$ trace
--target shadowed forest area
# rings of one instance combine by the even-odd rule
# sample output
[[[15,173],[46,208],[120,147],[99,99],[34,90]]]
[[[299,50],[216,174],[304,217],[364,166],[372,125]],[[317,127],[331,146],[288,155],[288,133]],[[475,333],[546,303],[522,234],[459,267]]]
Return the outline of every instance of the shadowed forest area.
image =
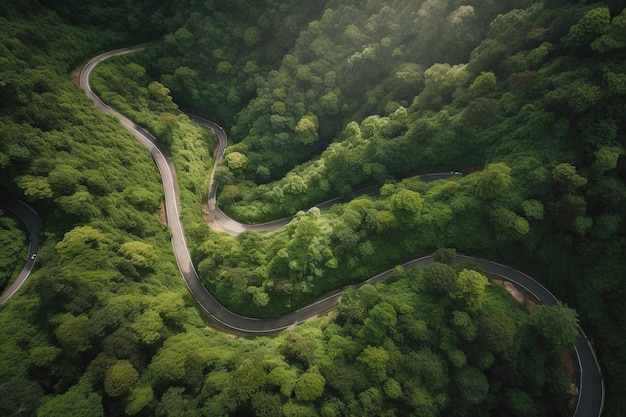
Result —
[[[35,270],[21,290],[0,308],[0,415],[15,416],[408,416],[570,416],[576,394],[562,358],[582,327],[593,342],[607,382],[605,416],[618,416],[626,407],[625,256],[626,170],[624,157],[626,100],[626,10],[622,1],[424,0],[228,1],[123,2],[15,1],[0,3],[0,194],[28,201],[42,217],[42,245]],[[104,101],[154,133],[167,148],[178,171],[183,224],[194,263],[206,288],[231,310],[247,316],[276,317],[303,306],[332,289],[348,287],[337,309],[324,316],[270,337],[238,337],[210,329],[181,278],[162,216],[163,188],[150,154],[112,117],[99,112],[76,86],[76,70],[99,52],[149,42],[143,50],[103,61],[94,71],[91,84]],[[229,134],[229,147],[216,169],[219,206],[231,217],[249,224],[294,215],[290,224],[272,232],[231,235],[211,229],[203,215],[216,140],[211,132],[193,123],[183,110],[217,121]],[[564,302],[552,307],[518,303],[474,262],[453,262],[455,251],[502,262],[532,275]],[[27,258],[27,235],[19,220],[3,210],[0,219],[0,290],[5,288]],[[381,271],[434,251],[438,261],[428,267],[397,271],[383,283],[350,288]],[[445,180],[422,182],[418,175],[433,172],[459,172]],[[339,195],[343,202],[322,210],[310,207]],[[360,188],[376,185],[378,192],[361,196]]]

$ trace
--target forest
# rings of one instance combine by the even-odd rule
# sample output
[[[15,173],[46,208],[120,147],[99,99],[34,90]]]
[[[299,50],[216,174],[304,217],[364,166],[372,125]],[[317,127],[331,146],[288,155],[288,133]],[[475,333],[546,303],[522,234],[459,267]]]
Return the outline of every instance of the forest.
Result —
[[[0,5],[0,194],[28,201],[42,217],[42,245],[35,270],[24,287],[0,308],[0,415],[15,416],[484,416],[571,416],[576,380],[563,364],[581,326],[594,344],[606,381],[605,416],[619,416],[626,405],[625,215],[626,5],[619,1],[517,0],[419,0],[229,1],[122,2],[14,1]],[[112,117],[101,113],[77,87],[78,71],[90,57],[112,49],[144,43],[144,50],[108,59],[97,66],[90,82],[103,100],[155,134],[171,155],[179,178],[181,217],[193,261],[205,287],[229,310],[251,317],[276,317],[294,310],[337,288],[346,288],[338,308],[312,321],[269,336],[250,337],[213,330],[180,277],[163,214],[163,191],[159,172],[147,151]],[[552,307],[518,302],[476,263],[453,260],[457,252],[502,262],[532,275],[564,302]],[[7,210],[0,213],[0,292],[14,278],[28,256],[25,226]],[[289,224],[272,232],[232,235],[212,229],[204,216],[211,169],[215,164],[219,206],[238,222],[257,223],[294,215]],[[187,112],[216,121],[229,133],[224,160],[214,161],[216,137],[193,122]],[[437,262],[424,268],[398,269],[383,283],[352,287],[382,271],[434,251]],[[421,173],[459,172],[444,180],[422,182]],[[341,203],[320,210],[315,204],[340,196]]]

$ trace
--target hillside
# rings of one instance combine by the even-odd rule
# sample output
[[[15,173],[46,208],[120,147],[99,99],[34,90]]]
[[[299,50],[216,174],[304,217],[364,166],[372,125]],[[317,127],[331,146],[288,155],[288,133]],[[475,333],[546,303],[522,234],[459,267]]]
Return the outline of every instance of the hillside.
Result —
[[[81,10],[71,1],[0,5],[0,140],[0,193],[30,201],[42,217],[45,231],[37,268],[22,291],[0,308],[0,415],[72,416],[127,415],[504,415],[519,416],[568,415],[568,383],[560,355],[572,343],[577,320],[594,341],[608,384],[605,415],[620,415],[625,397],[623,333],[625,176],[624,147],[626,12],[620,2],[512,1],[328,1],[305,6],[299,2],[241,1],[222,6],[209,2],[182,1],[167,5],[146,1],[113,6],[91,5]],[[388,283],[348,293],[335,313],[274,337],[232,338],[208,328],[179,276],[166,229],[160,219],[162,192],[159,174],[146,151],[112,118],[99,113],[69,80],[69,73],[98,52],[155,39],[144,51],[101,63],[92,82],[106,101],[156,133],[171,153],[181,181],[182,218],[195,265],[206,287],[233,311],[254,316],[277,316],[307,303],[328,290],[359,282],[384,269],[443,247],[507,263],[536,277],[569,306],[522,308],[495,285],[466,289],[469,278],[487,283],[477,266],[439,262],[436,267],[400,272]],[[221,208],[239,220],[253,223],[296,214],[291,224],[273,233],[231,236],[211,230],[200,215],[212,161],[213,137],[180,113],[180,107],[217,120],[229,131],[230,145],[217,173]],[[423,183],[415,174],[442,171],[462,171],[449,180]],[[300,211],[339,194],[347,202],[327,210]],[[20,235],[16,224],[2,216],[2,238]],[[376,195],[359,196],[356,190],[369,184],[381,187]],[[21,250],[18,236],[10,253]]]

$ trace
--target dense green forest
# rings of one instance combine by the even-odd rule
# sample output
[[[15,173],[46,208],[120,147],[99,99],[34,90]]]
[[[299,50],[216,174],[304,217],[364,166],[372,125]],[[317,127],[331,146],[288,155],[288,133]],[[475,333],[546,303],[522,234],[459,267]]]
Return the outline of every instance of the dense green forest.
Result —
[[[619,415],[626,405],[624,306],[626,186],[624,160],[626,85],[626,10],[620,1],[376,1],[232,1],[127,2],[80,5],[72,1],[16,1],[0,5],[0,193],[29,200],[43,219],[43,244],[36,269],[23,289],[0,309],[0,414],[44,416],[216,416],[220,415],[299,416],[379,415],[452,416],[568,416],[571,398],[561,356],[574,339],[577,319],[595,343],[608,382],[605,416]],[[169,150],[178,171],[185,230],[195,264],[206,287],[228,307],[245,315],[276,316],[303,305],[328,290],[360,282],[384,269],[443,247],[508,263],[535,276],[568,305],[522,307],[474,265],[450,262],[450,250],[438,252],[440,262],[423,269],[400,270],[384,283],[347,291],[336,312],[271,337],[237,338],[209,329],[181,279],[161,215],[162,191],[159,174],[148,153],[113,118],[100,113],[72,82],[72,71],[98,52],[153,40],[143,51],[111,59],[98,66],[92,84],[107,102],[154,132]],[[289,225],[272,233],[232,236],[211,230],[201,217],[215,143],[212,133],[193,124],[180,108],[220,121],[231,137],[224,161],[217,167],[220,207],[240,221],[255,222],[296,214]],[[20,269],[25,236],[16,220],[1,216],[2,272]],[[439,171],[462,171],[465,175],[425,184],[415,174]],[[326,210],[307,208],[337,195],[346,202]],[[380,185],[378,194],[359,196],[359,187]]]

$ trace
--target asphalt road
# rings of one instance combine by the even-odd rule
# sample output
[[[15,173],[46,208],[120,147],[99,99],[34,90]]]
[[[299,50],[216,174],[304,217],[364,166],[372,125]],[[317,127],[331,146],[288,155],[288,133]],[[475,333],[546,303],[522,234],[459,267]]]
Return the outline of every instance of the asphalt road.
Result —
[[[9,198],[0,200],[0,208],[6,209],[16,214],[25,224],[29,233],[30,244],[29,245],[29,253],[24,266],[14,282],[9,286],[5,290],[0,296],[0,304],[4,303],[18,291],[27,279],[32,271],[36,262],[36,258],[39,250],[40,245],[39,238],[40,220],[38,215],[32,207],[25,203],[19,200]]]
[[[92,92],[88,80],[90,71],[101,61],[109,57],[135,51],[144,47],[140,46],[121,49],[103,54],[93,59],[84,67],[80,77],[80,86],[93,101],[96,106],[106,113],[118,117],[125,128],[150,150],[162,176],[165,196],[167,221],[172,233],[172,245],[179,268],[189,290],[203,310],[207,313],[213,324],[224,330],[238,333],[255,335],[268,334],[294,326],[329,310],[335,307],[342,295],[341,289],[331,292],[320,299],[298,310],[278,318],[270,319],[259,319],[238,315],[226,309],[203,286],[192,263],[179,217],[179,203],[176,174],[172,162],[163,148],[150,133],[137,126],[133,122],[111,108]],[[600,368],[590,343],[589,343],[582,332],[575,345],[580,367],[579,397],[574,417],[594,417],[601,415],[604,399],[604,385]],[[522,272],[494,262],[478,259],[486,272],[497,275],[519,285],[536,296],[539,301],[548,305],[553,305],[558,301],[545,287]],[[243,225],[227,217],[215,204],[216,186],[212,181],[209,192],[209,209],[216,220],[226,232],[236,234],[248,230],[271,230],[288,222],[289,218],[261,225]],[[222,128],[211,122],[194,116],[189,116],[200,123],[214,130],[218,136],[219,142],[214,170],[222,156],[226,145],[226,134]],[[415,265],[424,266],[433,262],[433,256],[427,256],[403,264],[404,269]],[[433,180],[449,177],[454,173],[439,173],[422,176],[423,180]],[[361,283],[376,283],[392,273],[391,269]]]

